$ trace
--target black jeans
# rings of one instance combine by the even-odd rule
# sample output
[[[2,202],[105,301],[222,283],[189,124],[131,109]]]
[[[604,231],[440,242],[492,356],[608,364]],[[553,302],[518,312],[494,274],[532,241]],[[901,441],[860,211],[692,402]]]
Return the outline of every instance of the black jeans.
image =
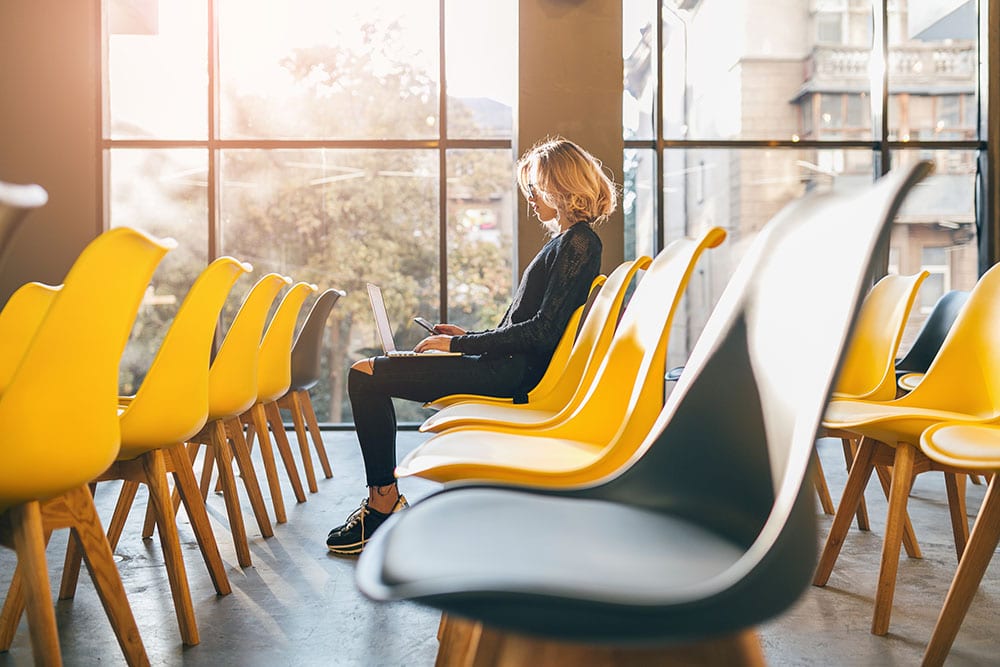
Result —
[[[524,391],[526,379],[538,381],[522,355],[467,355],[459,357],[421,358],[391,358],[382,356],[375,358],[372,375],[353,369],[349,371],[348,388],[356,430],[363,455],[368,486],[385,486],[395,482],[394,470],[396,463],[396,418],[392,397],[422,402],[432,401],[451,394],[466,393],[510,398]]]

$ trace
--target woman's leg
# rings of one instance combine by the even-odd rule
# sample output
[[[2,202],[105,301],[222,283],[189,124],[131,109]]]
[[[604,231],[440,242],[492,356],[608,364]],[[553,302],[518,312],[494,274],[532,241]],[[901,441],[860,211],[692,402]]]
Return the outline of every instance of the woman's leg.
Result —
[[[349,372],[348,389],[356,429],[364,461],[369,496],[359,509],[342,525],[330,531],[327,542],[329,549],[342,553],[355,553],[361,550],[371,533],[393,512],[406,505],[396,486],[394,472],[396,461],[396,417],[392,402],[393,397],[425,402],[456,393],[467,393],[511,397],[521,389],[525,372],[525,363],[522,357],[490,357],[465,356],[424,359],[379,357],[357,362]]]
[[[357,434],[364,458],[367,486],[380,487],[395,484],[394,470],[396,461],[396,417],[392,402],[393,397],[425,402],[456,393],[468,393],[504,397],[510,397],[520,390],[525,372],[525,362],[521,356],[492,357],[464,356],[428,359],[379,357],[358,362],[349,371],[348,390]]]

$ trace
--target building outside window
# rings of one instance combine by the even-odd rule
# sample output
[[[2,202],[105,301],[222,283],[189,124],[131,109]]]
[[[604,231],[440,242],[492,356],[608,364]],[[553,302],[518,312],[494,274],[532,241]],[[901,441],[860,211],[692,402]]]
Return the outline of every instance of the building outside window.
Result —
[[[728,229],[728,242],[704,255],[672,332],[669,364],[682,364],[746,246],[760,228],[789,201],[809,191],[851,191],[890,169],[920,160],[932,160],[936,171],[912,192],[892,229],[894,269],[908,275],[926,268],[939,277],[926,286],[927,296],[939,289],[969,289],[978,277],[975,196],[977,158],[987,144],[979,132],[978,3],[974,0],[822,0],[764,3],[743,0],[624,0],[625,144],[636,177],[626,175],[635,247],[659,247],[673,239],[716,224]],[[915,309],[906,341],[922,322],[923,314]],[[884,22],[886,39],[871,28]],[[889,91],[883,111],[882,85]],[[883,45],[888,57],[880,68]]]

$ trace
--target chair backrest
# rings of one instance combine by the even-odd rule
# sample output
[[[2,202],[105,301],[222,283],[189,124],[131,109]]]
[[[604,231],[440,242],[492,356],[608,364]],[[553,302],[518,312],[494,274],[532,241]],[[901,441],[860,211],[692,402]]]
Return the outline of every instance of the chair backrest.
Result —
[[[655,257],[633,293],[612,335],[607,353],[597,360],[599,364],[590,383],[580,388],[551,421],[561,424],[560,435],[588,442],[614,444],[625,441],[636,445],[642,440],[662,406],[665,386],[663,380],[671,323],[698,260],[705,249],[716,247],[726,238],[725,230],[713,226],[696,238],[685,237],[672,242]],[[631,452],[618,452],[625,459]]]
[[[947,292],[938,299],[906,353],[895,363],[896,373],[907,373],[911,372],[922,373],[928,369],[959,313],[968,300],[969,292],[961,290],[952,290]]]
[[[996,345],[1000,337],[1000,265],[994,265],[976,283],[923,377],[910,393],[896,400],[897,405],[925,407],[971,415],[984,420],[1000,419],[1000,346]]]
[[[62,286],[52,286],[37,282],[30,282],[19,287],[11,296],[0,312],[0,374],[0,395],[2,395],[53,301]]]
[[[714,617],[707,619],[694,607],[689,613],[691,628],[709,627],[721,634],[759,622],[789,607],[810,583],[816,561],[816,519],[812,489],[807,476],[814,441],[857,308],[874,249],[888,240],[889,225],[909,188],[930,169],[926,162],[893,172],[859,193],[810,195],[787,206],[758,234],[718,302],[691,354],[682,375],[642,446],[627,465],[580,495],[613,498],[629,504],[695,517],[699,524],[745,549],[742,557],[721,574],[683,592],[692,599],[725,597],[726,618],[717,617],[719,604],[707,605]]]
[[[47,192],[40,185],[34,184],[23,185],[0,182],[0,268],[9,251],[10,241],[28,213],[32,210],[45,204],[48,198]]]
[[[603,289],[607,276],[599,274],[592,282],[587,301],[573,312],[553,353],[543,376],[536,385],[527,395],[528,402],[532,403],[540,397],[548,395],[562,380],[562,376],[577,344],[588,315]]]
[[[318,290],[316,285],[303,282],[298,282],[293,285],[282,299],[269,324],[259,347],[259,360],[257,390],[257,401],[262,403],[276,400],[287,392],[291,381],[291,354],[296,322],[303,304],[308,295]]]
[[[176,245],[172,240],[158,240],[133,229],[122,227],[103,233],[85,247],[72,266],[35,333],[0,400],[0,508],[28,500],[48,498],[85,483],[107,468],[119,450],[118,392],[118,369],[121,356],[150,277],[165,253]]]
[[[269,273],[260,278],[247,294],[231,324],[215,357],[211,364],[209,376],[209,420],[236,417],[252,406],[257,398],[257,384],[259,348],[269,310],[281,288],[292,283],[290,278],[274,273]]]
[[[641,256],[634,260],[623,262],[607,278],[596,297],[581,327],[575,343],[563,370],[547,393],[542,394],[537,386],[529,396],[529,403],[538,408],[558,410],[569,404],[576,392],[586,392],[607,352],[617,325],[629,286],[638,271],[647,269],[653,260],[647,256]]]
[[[230,257],[220,257],[208,265],[195,280],[178,310],[137,392],[120,416],[121,436],[120,459],[131,459],[153,449],[185,441],[199,431],[207,420],[210,354],[218,317],[229,293],[238,278],[252,270],[251,266]]]
[[[299,331],[292,346],[291,357],[291,379],[289,390],[308,390],[320,380],[321,356],[327,319],[337,301],[347,293],[343,291],[330,288],[321,293],[314,302]]]
[[[896,394],[895,360],[909,314],[921,284],[928,274],[926,270],[910,276],[886,275],[874,285],[862,303],[835,386],[833,396],[839,398],[854,398],[878,401],[892,400]]]

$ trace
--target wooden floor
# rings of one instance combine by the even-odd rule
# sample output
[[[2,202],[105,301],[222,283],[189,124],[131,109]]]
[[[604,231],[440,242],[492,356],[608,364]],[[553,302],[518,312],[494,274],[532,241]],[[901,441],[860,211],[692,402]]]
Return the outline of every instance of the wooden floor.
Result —
[[[437,644],[438,612],[409,603],[375,604],[362,597],[353,583],[355,558],[332,556],[324,546],[325,534],[355,508],[364,494],[361,459],[353,432],[325,432],[325,438],[336,476],[319,482],[319,492],[297,506],[287,488],[288,522],[275,527],[275,536],[266,540],[257,533],[248,502],[245,509],[254,567],[239,569],[229,534],[221,496],[209,496],[209,507],[234,593],[217,598],[188,525],[182,515],[180,531],[201,637],[199,646],[184,648],[180,641],[158,542],[139,539],[142,517],[134,511],[115,555],[148,653],[154,665],[349,665],[433,665]],[[770,665],[917,665],[956,566],[943,484],[940,473],[919,475],[910,500],[911,517],[925,557],[919,560],[902,559],[890,634],[879,638],[868,633],[885,505],[874,483],[867,493],[873,530],[865,535],[852,528],[827,588],[810,588],[795,607],[760,629],[765,656]],[[66,665],[125,664],[87,575],[83,574],[75,601],[57,603],[57,616]],[[951,654],[948,665],[1000,665],[1000,561],[991,566]],[[846,478],[839,441],[821,441],[820,451],[835,501]],[[23,621],[10,653],[0,654],[0,667],[32,665],[27,626]],[[66,532],[56,532],[47,551],[54,591],[65,550]],[[435,483],[405,479],[401,486],[411,502],[436,488]],[[97,505],[106,521],[114,505],[116,482],[98,490]],[[0,585],[5,591],[15,563],[11,551],[0,551]],[[411,431],[400,434],[400,456],[427,436]],[[984,488],[969,485],[969,513],[974,515]],[[820,515],[820,538],[824,538],[831,518]],[[136,507],[146,504],[140,495]]]

